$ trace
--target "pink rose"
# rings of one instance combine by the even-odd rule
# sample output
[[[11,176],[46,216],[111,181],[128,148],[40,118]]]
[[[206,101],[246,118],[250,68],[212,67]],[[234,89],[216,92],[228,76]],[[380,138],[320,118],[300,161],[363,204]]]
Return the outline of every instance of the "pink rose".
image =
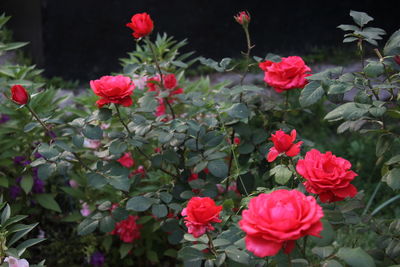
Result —
[[[265,72],[264,81],[269,85],[274,88],[276,92],[280,93],[287,90],[298,88],[303,88],[308,82],[305,78],[311,74],[306,73],[312,71],[304,62],[301,57],[295,56],[291,56],[286,58],[283,57],[281,62],[275,63],[276,62],[267,61],[259,63],[259,67]]]
[[[307,152],[305,158],[298,161],[296,168],[297,172],[307,180],[303,183],[307,191],[311,193],[318,194],[322,202],[331,202],[340,201],[347,197],[354,197],[357,193],[357,189],[350,183],[357,175],[355,172],[350,170],[351,166],[350,162],[340,157],[337,157],[330,152],[322,153],[315,149],[310,150],[312,151]]]
[[[219,218],[219,214],[222,210],[222,206],[217,206],[214,201],[214,200],[208,197],[192,197],[188,203],[186,208],[182,209],[181,215],[186,217],[184,218],[186,227],[188,228],[188,232],[197,238],[199,237],[208,231],[211,231],[215,229],[210,223],[219,223],[223,221]]]
[[[243,210],[242,218],[239,222],[240,227],[246,234],[245,241],[247,250],[251,251],[255,255],[259,257],[274,256],[283,248],[285,253],[289,253],[293,250],[296,240],[305,236],[310,235],[320,237],[323,226],[320,220],[323,216],[323,210],[312,196],[306,196],[298,190],[287,190],[281,189],[268,194],[263,193],[251,199],[247,210]]]
[[[273,162],[279,155],[284,153],[285,154],[290,157],[294,157],[300,153],[300,147],[303,142],[302,141],[295,143],[294,142],[296,139],[296,130],[292,130],[290,134],[291,135],[286,134],[283,130],[279,130],[274,134],[271,135],[273,136],[269,139],[275,144],[272,148],[271,147],[267,156],[267,161],[269,162]]]
[[[96,103],[100,109],[105,104],[113,103],[122,105],[127,107],[132,105],[133,103],[131,96],[133,92],[135,86],[129,77],[126,77],[122,75],[118,75],[116,76],[104,76],[97,80],[90,81],[90,86],[95,94],[101,97]]]

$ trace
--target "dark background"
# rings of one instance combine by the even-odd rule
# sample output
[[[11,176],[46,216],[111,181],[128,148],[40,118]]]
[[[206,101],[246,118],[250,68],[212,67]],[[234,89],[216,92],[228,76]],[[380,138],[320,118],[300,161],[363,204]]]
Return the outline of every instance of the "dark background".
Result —
[[[7,26],[14,31],[14,38],[18,41],[30,41],[31,43],[27,50],[39,67],[45,68],[45,76],[61,76],[66,79],[78,79],[84,82],[120,69],[119,58],[125,57],[127,52],[134,49],[135,43],[130,30],[125,25],[134,13],[149,12],[155,24],[154,32],[166,32],[180,40],[188,37],[189,43],[187,51],[195,50],[197,55],[218,59],[239,56],[241,51],[245,49],[245,43],[243,31],[233,18],[238,11],[247,10],[251,13],[252,19],[250,27],[253,41],[256,46],[253,53],[262,57],[271,52],[287,55],[308,53],[316,47],[341,47],[343,32],[336,28],[339,24],[352,24],[349,14],[350,9],[366,12],[376,19],[370,25],[385,29],[389,35],[400,27],[398,23],[398,9],[382,1],[375,0],[341,1],[324,1],[320,0],[298,1],[282,1],[255,0],[251,1],[225,0],[196,0],[192,1],[170,0],[48,0],[0,0],[0,11],[14,17]]]

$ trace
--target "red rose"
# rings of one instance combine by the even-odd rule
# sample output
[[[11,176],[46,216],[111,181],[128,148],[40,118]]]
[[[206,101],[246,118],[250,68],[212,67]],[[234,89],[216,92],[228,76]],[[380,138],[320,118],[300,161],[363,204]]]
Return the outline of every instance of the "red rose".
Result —
[[[11,93],[11,99],[16,103],[20,105],[23,105],[28,103],[30,97],[27,91],[23,86],[19,85],[15,85],[10,88]]]
[[[255,255],[259,257],[263,257],[276,255],[282,247],[284,252],[288,254],[293,250],[296,240],[307,235],[320,237],[323,226],[320,220],[323,216],[323,209],[317,204],[316,199],[311,196],[306,196],[298,190],[287,190],[281,189],[268,194],[263,193],[251,199],[247,210],[243,210],[242,218],[239,222],[240,227],[246,234],[245,241],[247,250],[251,251]]]
[[[138,216],[128,215],[130,216],[126,219],[122,221],[116,223],[114,230],[110,233],[113,235],[119,235],[120,239],[124,242],[126,243],[130,243],[137,239],[139,239],[141,235],[140,232],[140,228],[143,226],[139,224],[136,224],[136,220],[138,219]]]
[[[139,13],[134,15],[133,15],[131,19],[131,22],[126,24],[126,26],[130,28],[134,31],[132,34],[136,39],[149,35],[153,30],[154,26],[152,19],[151,19],[149,14],[145,13]]]
[[[304,62],[301,57],[295,56],[291,56],[286,58],[282,58],[281,62],[275,63],[270,61],[266,61],[259,64],[259,66],[265,73],[264,80],[266,83],[274,88],[276,92],[280,93],[284,91],[296,88],[303,88],[309,82],[304,78],[311,75],[311,74],[306,73],[312,71]]]
[[[131,97],[135,86],[129,77],[126,77],[122,75],[115,76],[104,76],[97,80],[90,81],[90,86],[95,94],[101,97],[96,103],[100,109],[103,105],[111,103],[120,104],[127,107],[133,104]]]
[[[394,60],[399,66],[400,64],[400,55],[396,55],[395,57],[394,55]]]
[[[351,166],[350,162],[340,157],[337,157],[330,152],[324,154],[313,148],[311,151],[307,152],[305,158],[298,161],[296,168],[297,172],[307,180],[304,184],[307,191],[311,193],[318,194],[322,202],[331,202],[340,201],[347,197],[354,197],[357,193],[357,189],[350,183],[357,175],[355,172],[350,170]]]
[[[240,12],[235,16],[234,17],[235,20],[241,25],[247,25],[250,21],[250,14],[246,11],[242,11]]]
[[[236,145],[239,145],[241,143],[241,139],[238,137],[234,137],[233,143]]]
[[[121,158],[120,157],[117,161],[123,166],[127,168],[129,168],[133,166],[134,164],[134,160],[131,155],[131,153],[127,152],[128,153],[124,153],[124,154]]]
[[[184,218],[186,227],[188,228],[188,233],[192,234],[195,238],[199,237],[208,231],[216,229],[210,223],[219,223],[223,221],[219,218],[219,214],[222,210],[222,206],[217,206],[214,201],[214,200],[208,197],[192,197],[188,203],[187,207],[183,209],[181,215],[186,217]]]
[[[163,77],[164,87],[167,89],[173,89],[177,86],[177,82],[176,78],[174,74],[169,74],[164,76]]]
[[[294,142],[296,138],[296,130],[292,130],[290,134],[291,135],[286,134],[283,130],[279,130],[274,134],[271,135],[273,136],[269,139],[274,143],[274,147],[270,148],[267,158],[268,162],[273,162],[280,154],[285,153],[288,157],[293,157],[299,154],[300,152],[300,147],[303,142],[302,141],[295,143]]]

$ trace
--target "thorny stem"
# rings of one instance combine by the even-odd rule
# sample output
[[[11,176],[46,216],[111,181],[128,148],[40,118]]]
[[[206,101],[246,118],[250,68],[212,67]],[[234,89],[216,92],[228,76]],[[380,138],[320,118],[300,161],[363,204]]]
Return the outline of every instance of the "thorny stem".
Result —
[[[215,250],[215,248],[212,241],[212,238],[209,232],[206,233],[209,240],[208,245],[211,252],[216,256],[218,256]]]
[[[118,117],[120,121],[123,125],[127,131],[130,136],[131,132],[127,125],[122,118],[119,108],[117,104],[115,104],[115,106],[117,113]]]
[[[150,37],[146,37],[145,39],[150,49],[158,72],[160,77],[160,85],[163,90],[165,90],[164,86],[163,77],[162,71],[159,63],[152,43],[149,38]],[[171,114],[174,120],[176,118],[175,113],[171,105],[168,101],[168,98],[166,97],[165,96],[164,100],[166,103],[171,112]]]
[[[386,65],[384,62],[384,59],[379,50],[380,49],[375,48],[374,50],[378,57],[380,61],[380,62],[383,66],[384,71],[386,76],[389,83],[389,84],[393,84],[391,82],[391,78]],[[394,96],[395,97],[394,93],[393,88],[391,88],[389,89],[393,100]]]
[[[33,109],[27,104],[25,106],[29,111],[36,119],[41,125],[48,134],[51,139],[51,140],[55,140],[53,138],[50,130],[47,126],[39,117]]]
[[[251,50],[254,46],[251,45],[251,41],[250,36],[248,29],[248,27],[243,27],[245,32],[247,45],[247,50],[245,54],[245,60],[246,64],[245,65],[245,69],[241,77],[240,84],[242,87],[245,78],[248,72],[249,66],[250,54]],[[232,165],[233,160],[235,156],[234,153],[234,149],[233,151],[232,147],[234,143],[235,131],[233,128],[230,138],[231,148],[231,152],[229,160],[228,169],[228,178],[230,175],[230,173]],[[227,179],[226,186],[226,192],[228,191],[229,183],[229,179]],[[244,188],[247,195],[248,195],[247,191],[240,177],[239,177],[243,187]],[[242,103],[243,93],[240,93],[240,103]],[[237,165],[237,160],[236,163]]]

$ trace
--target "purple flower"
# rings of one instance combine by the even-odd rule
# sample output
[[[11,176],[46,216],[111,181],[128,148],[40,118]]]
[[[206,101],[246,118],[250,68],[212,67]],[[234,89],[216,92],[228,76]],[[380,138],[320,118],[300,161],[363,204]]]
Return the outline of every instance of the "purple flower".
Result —
[[[21,195],[21,189],[18,185],[14,185],[9,188],[9,194],[11,199],[14,200],[19,196]]]
[[[57,137],[55,133],[52,131],[50,131],[45,134],[48,135],[51,139],[55,139]]]
[[[35,151],[34,156],[36,159],[44,157],[38,152],[36,152]]]
[[[37,194],[44,193],[45,189],[44,191],[44,181],[39,178],[35,177],[34,178],[34,183],[32,188],[32,192]]]
[[[93,253],[90,258],[90,264],[96,267],[99,267],[103,265],[105,261],[105,257],[104,256],[101,252],[97,251]]]
[[[28,159],[24,156],[15,156],[13,160],[15,164],[25,166],[29,165],[31,162],[30,160],[26,160]]]
[[[10,120],[10,117],[8,115],[4,114],[0,114],[0,124],[6,123],[6,122]]]

